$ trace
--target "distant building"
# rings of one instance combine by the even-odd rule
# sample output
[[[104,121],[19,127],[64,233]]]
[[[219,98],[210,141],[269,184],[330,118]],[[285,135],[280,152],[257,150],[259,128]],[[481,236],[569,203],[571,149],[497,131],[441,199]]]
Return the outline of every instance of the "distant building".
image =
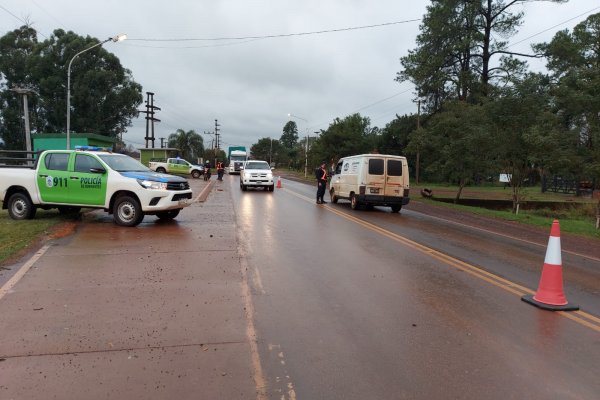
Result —
[[[113,149],[117,139],[111,137],[89,133],[70,133],[70,146],[73,150],[77,145],[86,146],[94,146]],[[66,133],[43,133],[32,135],[33,147],[33,151],[52,150],[66,149]]]

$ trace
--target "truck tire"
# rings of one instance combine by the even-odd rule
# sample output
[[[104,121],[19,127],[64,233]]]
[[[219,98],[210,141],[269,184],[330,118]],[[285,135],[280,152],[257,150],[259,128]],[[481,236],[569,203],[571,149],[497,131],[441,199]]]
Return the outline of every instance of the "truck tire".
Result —
[[[350,197],[351,204],[351,208],[352,210],[356,210],[359,208],[360,204],[358,200],[358,196],[354,194],[351,194],[351,199]]]
[[[27,193],[18,192],[11,195],[8,201],[8,213],[12,219],[17,220],[33,219],[36,213],[36,209]]]
[[[401,210],[402,206],[400,205],[395,205],[391,206],[391,209],[392,213],[397,213]]]
[[[331,202],[335,204],[336,203],[338,202],[338,198],[336,194],[335,196],[335,191],[332,187],[330,190],[330,196]]]
[[[166,172],[165,168],[161,167],[158,167],[156,170],[157,173],[166,173]]]
[[[157,213],[156,216],[161,220],[171,220],[175,218],[179,214],[180,210],[181,209],[177,209],[175,210],[171,210]]]
[[[192,178],[196,179],[200,178],[201,174],[202,175],[200,171],[196,170],[193,170],[191,173]]]
[[[139,203],[134,197],[128,196],[122,196],[117,198],[113,207],[113,217],[116,224],[122,226],[132,227],[138,225],[143,220],[144,216],[143,212]]]

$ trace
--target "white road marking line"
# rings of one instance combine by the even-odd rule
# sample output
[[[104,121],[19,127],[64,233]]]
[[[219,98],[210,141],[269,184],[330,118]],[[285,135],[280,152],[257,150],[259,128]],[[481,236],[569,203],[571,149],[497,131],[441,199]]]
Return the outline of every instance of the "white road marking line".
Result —
[[[0,299],[2,299],[19,281],[37,261],[41,257],[45,254],[45,252],[52,246],[48,244],[44,246],[29,259],[15,274],[15,275],[0,288]]]

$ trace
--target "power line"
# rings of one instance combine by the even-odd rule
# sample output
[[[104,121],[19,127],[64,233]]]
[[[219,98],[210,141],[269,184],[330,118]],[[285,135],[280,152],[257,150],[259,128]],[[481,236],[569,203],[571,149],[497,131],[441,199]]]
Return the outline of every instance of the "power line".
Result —
[[[524,42],[531,39],[536,36],[540,35],[551,30],[567,23],[590,13],[596,10],[600,9],[600,7],[596,7],[594,8],[574,17],[571,18],[553,26],[546,29],[519,41],[511,44],[506,47],[511,47]]]
[[[252,39],[256,40],[263,39],[285,37],[304,36],[340,32],[356,30],[369,29],[381,27],[408,23],[421,21],[420,17],[419,19],[400,21],[369,25],[325,30],[305,32],[282,34],[276,34],[256,36],[230,37],[204,38],[173,38],[167,39],[145,38],[135,39],[137,38],[128,39],[128,41],[160,42],[177,42],[200,41],[212,41],[235,40],[248,40]]]

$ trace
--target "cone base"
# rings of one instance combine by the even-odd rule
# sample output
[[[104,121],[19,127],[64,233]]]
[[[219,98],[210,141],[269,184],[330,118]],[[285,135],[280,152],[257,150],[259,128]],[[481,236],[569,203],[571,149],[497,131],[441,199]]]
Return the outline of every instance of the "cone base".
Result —
[[[542,303],[534,299],[533,300],[533,295],[525,295],[520,299],[523,301],[542,309],[553,311],[574,311],[579,310],[579,306],[575,305],[569,303],[565,305],[554,305],[550,304]]]

